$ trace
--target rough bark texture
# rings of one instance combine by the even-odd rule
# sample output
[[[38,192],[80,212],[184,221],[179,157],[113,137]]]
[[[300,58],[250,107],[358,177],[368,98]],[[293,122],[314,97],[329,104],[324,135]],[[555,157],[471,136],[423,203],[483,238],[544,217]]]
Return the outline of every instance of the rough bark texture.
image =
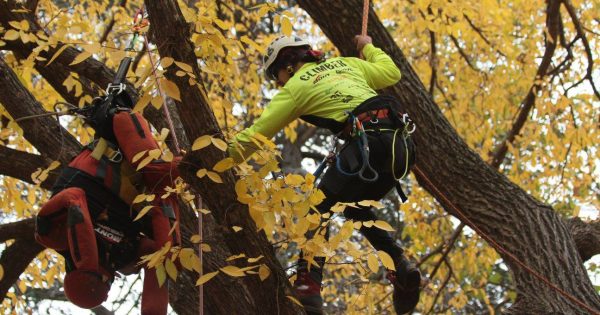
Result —
[[[572,218],[567,221],[567,224],[576,243],[577,249],[583,261],[588,261],[591,257],[600,253],[600,220],[596,220],[592,222],[584,222],[578,218]]]
[[[219,231],[232,254],[244,253],[249,257],[263,256],[262,262],[272,271],[271,276],[262,281],[256,276],[247,276],[240,279],[246,288],[229,285],[233,291],[228,293],[237,296],[219,310],[219,314],[237,313],[226,309],[239,307],[247,301],[243,312],[255,314],[300,314],[304,310],[285,296],[292,294],[289,282],[279,263],[276,259],[271,245],[264,234],[256,232],[256,226],[250,216],[246,207],[237,202],[234,187],[235,180],[231,171],[222,174],[224,184],[216,184],[207,178],[199,179],[194,174],[200,168],[212,169],[213,165],[225,158],[225,153],[211,146],[197,152],[192,152],[186,156],[182,165],[182,176],[202,196],[207,208],[211,210]],[[193,47],[190,41],[190,26],[186,24],[176,1],[171,0],[153,1],[146,0],[145,4],[148,11],[151,24],[150,34],[159,50],[161,57],[171,57],[178,61],[186,63],[193,67],[196,78],[201,77]],[[187,78],[175,76],[175,71],[168,71],[164,76],[177,84],[181,93],[181,102],[175,101],[181,118],[181,122],[190,140],[205,135],[222,136],[216,119],[207,101],[203,87],[190,86]],[[206,303],[224,303],[220,293],[205,294]],[[235,225],[242,227],[242,230],[236,233],[230,228]],[[253,292],[249,297],[245,292]]]
[[[2,252],[2,256],[0,258],[0,264],[4,269],[4,275],[0,282],[0,296],[4,297],[10,288],[18,279],[21,274],[29,264],[44,248],[35,241],[32,232],[28,237],[16,239],[11,245]]]
[[[469,220],[521,261],[567,292],[594,309],[600,310],[600,300],[588,277],[577,252],[574,240],[559,215],[548,206],[535,199],[488,165],[463,141],[445,118],[400,50],[373,11],[370,11],[368,32],[377,46],[385,50],[395,61],[404,75],[400,82],[386,91],[400,100],[405,106],[405,110],[417,124],[418,128],[414,136],[418,146],[417,165],[446,198],[461,210]],[[351,40],[353,36],[360,33],[362,0],[334,1],[299,0],[299,5],[304,8],[344,55],[358,55]],[[513,272],[515,286],[518,293],[517,300],[510,312],[517,314],[530,314],[538,310],[542,313],[581,314],[588,313],[580,306],[557,292],[522,268],[503,252],[498,251]],[[448,203],[422,177],[417,180],[451,213],[460,217]]]
[[[27,182],[31,184],[35,184],[30,176],[39,168],[46,168],[51,162],[51,160],[43,157],[43,156],[12,149],[5,146],[0,146],[0,174],[12,177]],[[58,173],[55,171],[51,171],[47,179],[40,186],[46,189],[50,189],[56,178]]]

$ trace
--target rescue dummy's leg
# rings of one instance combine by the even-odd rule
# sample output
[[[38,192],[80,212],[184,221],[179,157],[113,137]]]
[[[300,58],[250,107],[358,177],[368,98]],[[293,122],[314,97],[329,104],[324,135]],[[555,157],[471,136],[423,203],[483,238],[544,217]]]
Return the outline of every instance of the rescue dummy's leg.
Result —
[[[179,216],[179,210],[175,194],[165,199],[159,197],[165,193],[165,186],[172,186],[174,179],[178,177],[177,166],[181,158],[177,158],[170,162],[160,160],[154,161],[146,165],[140,170],[145,185],[149,192],[157,195],[153,202],[153,207],[150,211],[152,230],[152,240],[146,239],[140,248],[146,255],[156,251],[170,241],[172,245],[180,244],[180,234],[178,225],[173,235],[169,235],[172,225],[177,223]],[[144,151],[158,150],[159,146],[153,138],[147,121],[138,113],[120,112],[113,117],[113,129],[121,151],[126,160],[136,169],[143,158],[133,161],[134,157]],[[144,268],[145,272],[144,281],[144,291],[142,297],[142,315],[166,314],[168,302],[168,288],[166,284],[159,287],[155,269]]]
[[[112,279],[112,275],[103,269],[99,263],[98,251],[95,234],[87,205],[84,191],[79,188],[68,188],[53,196],[42,208],[36,219],[36,227],[35,236],[36,240],[46,247],[61,251],[68,250],[74,264],[74,270],[68,271],[64,280],[64,289],[66,297],[74,304],[83,308],[94,308],[106,300]]]
[[[179,212],[176,197],[172,196],[164,200],[160,200],[160,195],[164,194],[164,187],[173,185],[173,180],[179,176],[177,166],[181,158],[179,157],[170,162],[159,160],[153,161],[145,166],[140,170],[142,174],[144,183],[150,192],[158,195],[154,202],[155,208],[151,211],[153,230],[153,239],[157,242],[159,247],[169,240],[168,234],[171,224],[170,219],[177,221],[179,217]],[[143,158],[133,161],[134,157],[141,152],[159,149],[159,146],[152,136],[148,123],[139,113],[127,112],[118,112],[113,119],[113,129],[120,148],[125,158],[136,168]],[[174,240],[178,243],[180,240],[180,232],[176,227]]]
[[[168,297],[168,285],[159,286],[155,269],[151,269],[144,265],[144,279],[142,299],[142,306],[141,315],[162,315],[167,313]],[[155,242],[147,238],[143,238],[140,242],[140,247],[138,251],[140,257],[141,256],[151,254],[157,250]]]

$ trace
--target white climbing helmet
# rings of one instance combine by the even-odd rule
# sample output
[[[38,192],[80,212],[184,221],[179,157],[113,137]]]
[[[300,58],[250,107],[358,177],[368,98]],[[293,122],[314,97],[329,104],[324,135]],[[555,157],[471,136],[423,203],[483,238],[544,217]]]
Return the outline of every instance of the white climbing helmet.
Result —
[[[299,37],[295,36],[280,36],[271,42],[267,48],[265,55],[263,57],[263,67],[265,74],[269,78],[268,68],[273,64],[277,57],[279,53],[282,49],[287,47],[308,46],[310,49],[310,44],[305,40]]]

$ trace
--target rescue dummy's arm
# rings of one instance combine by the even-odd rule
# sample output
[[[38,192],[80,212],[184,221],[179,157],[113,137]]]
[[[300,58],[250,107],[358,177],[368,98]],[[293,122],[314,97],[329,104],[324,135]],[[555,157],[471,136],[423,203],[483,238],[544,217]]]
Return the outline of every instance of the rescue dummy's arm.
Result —
[[[259,148],[253,143],[252,139],[256,134],[260,134],[266,138],[270,139],[278,133],[282,129],[291,122],[298,118],[300,114],[298,112],[293,97],[284,86],[277,95],[272,100],[258,119],[254,122],[252,126],[239,133],[236,137],[233,142],[229,144],[228,152],[230,157],[234,159],[236,163],[242,162]]]
[[[374,89],[381,89],[392,85],[398,82],[401,77],[401,72],[390,57],[382,50],[369,43],[365,45],[362,50],[362,53],[366,60],[364,60],[357,58],[348,58],[348,62],[353,66],[361,70],[369,86]]]

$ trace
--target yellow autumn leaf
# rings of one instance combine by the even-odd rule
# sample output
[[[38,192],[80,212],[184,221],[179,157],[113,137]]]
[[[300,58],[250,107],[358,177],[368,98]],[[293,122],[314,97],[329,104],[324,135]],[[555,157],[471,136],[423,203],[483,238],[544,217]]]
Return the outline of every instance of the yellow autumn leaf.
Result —
[[[183,248],[180,253],[179,255],[179,259],[180,263],[185,269],[189,270],[193,270],[193,261],[195,254],[193,249],[189,248]]]
[[[205,175],[206,177],[206,175],[208,171],[205,169],[201,169],[196,172],[196,176],[199,178],[203,178]]]
[[[259,277],[261,281],[263,281],[267,278],[269,277],[270,273],[271,273],[269,268],[264,264],[261,264],[258,271]]]
[[[25,281],[21,280],[19,280],[19,282],[18,287],[21,293],[22,294],[26,293],[27,289],[27,285]]]
[[[216,272],[211,272],[203,275],[197,280],[196,285],[197,286],[203,285],[205,283],[214,277],[220,272],[218,271],[214,271]]]
[[[377,273],[379,270],[379,262],[376,255],[372,253],[370,253],[367,258],[367,265],[370,270],[374,273]]]
[[[303,307],[303,306],[295,297],[288,295],[286,297],[296,304]]]
[[[87,51],[83,51],[75,58],[74,59],[69,65],[74,65],[78,64],[82,62],[93,55],[91,53]]]
[[[132,159],[132,163],[134,163],[138,161],[140,159],[146,154],[148,150],[143,150],[145,151],[138,152],[137,155],[136,153]]]
[[[174,154],[170,151],[166,152],[162,157],[162,161],[163,160],[166,162],[172,162],[174,158]]]
[[[138,165],[136,169],[136,171],[138,171],[152,162],[155,158],[149,155],[150,156],[145,157]]]
[[[163,104],[163,97],[159,96],[161,95],[157,95],[151,98],[150,102],[154,108],[159,109]]]
[[[20,22],[21,30],[26,31],[28,31],[30,27],[29,22],[26,20],[21,20]]]
[[[190,237],[190,241],[193,243],[199,243],[201,242],[201,238],[200,235],[196,234]]]
[[[21,27],[21,23],[18,21],[9,21],[8,24],[14,28],[18,30],[19,30],[23,29]]]
[[[260,256],[252,258],[249,258],[247,259],[248,263],[254,263],[262,259],[263,258],[265,257],[262,255],[260,255]]]
[[[241,277],[245,276],[245,273],[239,268],[238,267],[229,265],[230,266],[227,266],[220,268],[221,271],[226,274],[233,277]]]
[[[305,180],[303,176],[296,174],[288,174],[285,178],[285,183],[290,186],[296,187],[302,184]]]
[[[222,179],[221,178],[218,173],[213,172],[211,171],[207,171],[207,175],[213,182],[218,183],[223,183]]]
[[[291,36],[292,34],[292,24],[289,18],[287,17],[282,17],[281,20],[281,29],[283,34],[287,36]]]
[[[211,141],[213,145],[222,151],[226,151],[228,146],[226,142],[221,139],[217,138],[212,138],[211,136]]]
[[[0,281],[3,279],[4,275],[4,269],[2,265],[0,265]]]
[[[193,68],[189,64],[181,62],[175,61],[175,63],[179,68],[188,73],[193,73]]]
[[[132,203],[134,204],[139,203],[146,200],[147,196],[146,194],[140,194],[138,195],[134,198],[134,199]]]
[[[147,212],[151,210],[154,206],[150,205],[143,208],[134,219],[133,221],[136,221],[143,217]]]
[[[172,57],[164,57],[160,59],[160,64],[162,68],[167,68],[171,65],[173,64],[174,60]]]
[[[155,269],[156,274],[159,285],[159,287],[162,287],[166,280],[166,274],[165,269],[163,264],[160,264],[156,266]]]
[[[373,225],[376,227],[386,231],[395,231],[394,229],[388,222],[380,220],[376,220]]]
[[[211,245],[205,244],[201,244],[200,247],[203,253],[204,252],[211,252],[212,250],[213,249],[209,246]]]
[[[180,91],[178,86],[173,82],[167,79],[163,79],[162,81],[161,79],[161,85],[168,96],[178,101],[181,101]]]
[[[12,41],[18,39],[20,36],[19,32],[11,29],[11,30],[6,31],[5,35],[4,35],[3,39]]]
[[[221,20],[222,19],[215,18],[213,21],[217,26],[223,30],[228,30],[230,26],[228,25],[231,24]]]
[[[142,97],[139,98],[133,109],[134,112],[143,112],[143,111],[151,101],[152,97],[149,93],[145,93]]]
[[[47,66],[51,64],[64,50],[70,46],[71,45],[63,45],[57,50],[51,58],[49,62],[45,65]]]
[[[232,157],[228,157],[218,162],[213,166],[213,170],[217,172],[223,172],[235,166],[235,162]]]
[[[242,253],[241,254],[235,255],[233,255],[225,259],[227,260],[224,261],[230,261],[235,260],[237,259],[246,257],[246,255]]]
[[[357,203],[361,206],[369,207],[373,207],[379,209],[386,207],[381,203],[382,202],[371,200],[364,200]]]
[[[378,252],[377,250],[377,254],[382,263],[385,268],[392,270],[396,270],[392,257],[387,253],[383,251],[379,250]]]
[[[192,151],[194,151],[202,149],[206,147],[212,143],[211,139],[213,139],[208,135],[204,135],[194,140],[192,147]]]
[[[168,275],[171,279],[176,280],[177,278],[178,273],[177,269],[175,265],[171,259],[166,259],[165,262],[165,268]]]
[[[231,228],[235,231],[233,232],[238,232],[244,228],[238,226],[234,226]]]
[[[58,161],[53,161],[47,168],[48,172],[49,171],[53,170],[57,168],[62,164]]]

